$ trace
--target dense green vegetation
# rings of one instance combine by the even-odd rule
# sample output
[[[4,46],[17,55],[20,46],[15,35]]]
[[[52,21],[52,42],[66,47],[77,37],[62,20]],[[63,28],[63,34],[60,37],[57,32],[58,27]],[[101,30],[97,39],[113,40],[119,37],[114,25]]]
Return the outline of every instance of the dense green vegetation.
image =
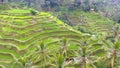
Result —
[[[1,59],[0,60],[0,64],[8,68],[10,67],[13,68],[21,68],[22,65],[22,68],[25,67],[28,62],[27,59],[32,59],[29,62],[32,66],[37,66],[39,62],[41,63],[42,57],[40,60],[39,57],[43,55],[37,53],[38,50],[38,53],[41,52],[39,46],[44,45],[48,45],[47,48],[48,49],[49,49],[49,47],[51,52],[55,52],[55,50],[58,50],[57,47],[58,44],[55,42],[59,42],[61,39],[59,38],[65,37],[71,39],[71,40],[75,38],[75,36],[77,40],[78,39],[81,37],[81,33],[74,30],[70,27],[67,25],[66,25],[61,21],[54,17],[50,15],[50,13],[41,12],[34,16],[30,14],[31,13],[26,10],[8,10],[10,11],[5,11],[5,13],[3,12],[0,16],[1,20],[0,25],[0,52],[1,54],[0,58],[3,58]],[[39,43],[41,42],[46,42],[43,44]],[[51,53],[51,58],[55,57],[54,56],[53,57]],[[35,58],[35,56],[37,57],[39,58]],[[54,47],[56,48],[52,49]],[[52,60],[51,64],[53,62]],[[38,67],[42,66],[41,64],[40,66]],[[20,12],[23,11],[25,12]],[[52,48],[51,47],[49,46],[52,46]],[[33,52],[36,51],[35,53]],[[32,52],[34,53],[31,53]],[[32,55],[34,56],[31,56]]]
[[[0,0],[0,68],[120,68],[120,34],[119,13],[119,4],[118,6],[119,0],[114,1],[112,0],[58,0]],[[116,9],[111,9],[114,8]]]
[[[0,3],[1,3],[0,5],[0,9],[6,9],[9,8],[9,9],[14,8],[23,8],[21,9],[33,8],[41,11],[45,10],[43,11],[59,11],[61,7],[66,9],[73,10],[77,9],[81,9],[86,12],[90,11],[94,11],[100,13],[100,15],[104,16],[113,20],[119,23],[120,23],[120,9],[119,11],[120,5],[120,0],[1,0]],[[3,6],[1,8],[1,4],[4,5],[4,8],[3,7]],[[9,5],[11,6],[8,6]]]
[[[88,13],[80,12],[83,15],[87,16],[87,21],[91,21],[86,23],[82,25],[88,25],[86,26],[91,25],[88,27],[91,33],[90,34],[86,32],[81,33],[81,32],[64,23],[55,17],[50,14],[52,13],[44,12],[37,12],[36,15],[32,15],[33,10],[25,10],[15,9],[11,10],[8,10],[1,12],[0,17],[0,63],[0,67],[5,68],[3,67],[10,68],[59,68],[64,68],[62,67],[69,68],[100,68],[103,66],[102,68],[106,68],[108,67],[115,68],[119,68],[120,66],[120,61],[119,63],[120,58],[119,54],[120,50],[120,46],[119,35],[118,31],[120,30],[119,25],[114,26],[114,28],[116,28],[112,34],[115,33],[115,34],[111,41],[110,38],[105,38],[107,37],[107,32],[97,31],[95,31],[89,28],[93,28],[97,30],[100,29],[102,30],[102,28],[95,27],[97,23],[99,25],[105,25],[105,24],[109,27],[104,27],[109,29],[113,28],[107,24],[114,25],[114,22],[108,19],[102,17],[97,14]],[[79,13],[70,12],[69,14],[73,14],[72,13],[76,16],[80,15],[79,14]],[[82,26],[87,30],[87,27]],[[102,23],[103,21],[107,23]],[[96,19],[96,22],[93,20]]]
[[[56,15],[57,15],[59,19],[60,19],[69,25],[73,26],[74,28],[83,32],[88,33],[94,34],[99,33],[111,33],[112,29],[116,23],[113,21],[109,19],[99,15],[99,13],[91,12],[85,12],[81,10],[73,10],[75,11],[70,11],[56,12],[55,16]],[[66,15],[66,19],[65,17]]]

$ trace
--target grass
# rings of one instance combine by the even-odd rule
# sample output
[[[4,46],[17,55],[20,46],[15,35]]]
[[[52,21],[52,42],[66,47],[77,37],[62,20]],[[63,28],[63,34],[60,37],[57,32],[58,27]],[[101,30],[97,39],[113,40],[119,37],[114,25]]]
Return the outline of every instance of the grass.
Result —
[[[17,9],[14,9],[6,11],[10,14],[29,14],[31,12],[28,10]]]

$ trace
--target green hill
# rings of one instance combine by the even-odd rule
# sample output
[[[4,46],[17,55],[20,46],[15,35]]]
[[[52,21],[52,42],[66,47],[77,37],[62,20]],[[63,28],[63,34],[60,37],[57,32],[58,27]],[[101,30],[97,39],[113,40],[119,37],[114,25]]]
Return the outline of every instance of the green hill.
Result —
[[[100,16],[100,14],[93,11],[89,12],[85,12],[81,10],[74,10],[72,11],[63,11],[58,13],[55,14],[58,14],[58,18],[59,16],[60,18],[60,19],[69,24],[71,23],[75,29],[76,29],[82,32],[87,33],[93,34],[100,33],[111,33],[113,26],[114,28],[115,22],[109,19],[102,16]],[[66,21],[64,17],[64,16],[66,15],[67,19]],[[61,13],[60,17],[59,15],[60,13]]]
[[[53,16],[52,15],[51,13],[47,12],[37,12],[33,10],[28,10],[14,9],[12,10],[6,10],[1,12],[0,15],[0,68],[57,68],[55,67],[62,68],[63,65],[66,68],[70,68],[68,67],[75,68],[79,68],[80,65],[84,68],[84,63],[88,68],[92,68],[96,66],[97,68],[101,68],[102,63],[105,63],[103,67],[102,68],[107,68],[108,66],[112,64],[108,61],[105,61],[111,58],[106,57],[109,52],[111,52],[107,49],[113,50],[110,49],[111,44],[113,47],[115,44],[116,52],[119,47],[119,41],[114,43],[104,37],[104,34],[106,37],[108,33],[112,34],[111,30],[114,24],[114,22],[110,20],[98,15],[99,14],[85,12],[79,11],[77,14],[77,11],[68,12],[67,17],[68,15],[68,21],[73,22],[74,26],[72,27],[66,24],[57,18]],[[70,64],[69,63],[68,61],[72,61],[72,59],[78,57],[82,57],[77,60],[79,61],[80,59],[81,63],[76,63],[75,59],[74,62]],[[99,33],[103,33],[103,35],[99,35]],[[120,65],[116,63],[116,67]],[[78,24],[80,25],[78,27],[77,23]]]
[[[34,54],[30,52],[35,51],[37,52],[37,48],[39,44],[40,46],[40,42],[45,42],[45,45],[49,45],[48,48],[51,44],[51,46],[56,47],[49,50],[52,51],[56,51],[56,50],[59,46],[54,42],[57,42],[64,38],[67,38],[72,41],[77,40],[78,40],[82,37],[82,33],[78,31],[73,30],[72,28],[65,24],[61,21],[55,17],[50,14],[51,13],[44,12],[40,12],[36,15],[31,15],[30,11],[28,10],[19,10],[13,9],[15,10],[7,10],[3,12],[1,12],[0,17],[0,65],[3,65],[3,67],[9,68],[10,65],[10,68],[21,68],[22,64],[18,65],[20,62],[24,64],[25,62],[26,64],[27,60],[23,58],[30,57],[31,54],[35,55]],[[17,61],[21,59],[23,60],[18,62]],[[37,61],[33,60],[35,64],[35,62]],[[39,55],[38,56],[39,58]]]

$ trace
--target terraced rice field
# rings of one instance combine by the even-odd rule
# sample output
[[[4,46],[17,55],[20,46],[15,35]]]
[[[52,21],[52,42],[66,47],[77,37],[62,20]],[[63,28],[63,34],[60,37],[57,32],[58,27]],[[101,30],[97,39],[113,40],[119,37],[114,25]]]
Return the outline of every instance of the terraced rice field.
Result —
[[[65,38],[69,39],[69,41],[79,42],[79,40],[83,35],[79,32],[74,30],[70,27],[59,20],[51,15],[50,13],[42,12],[41,12],[36,15],[31,15],[30,12],[26,12],[25,14],[24,11],[20,11],[23,12],[23,13],[12,13],[12,9],[11,12],[7,11],[0,14],[0,68],[21,68],[22,64],[19,63],[23,62],[24,63],[28,61],[25,59],[24,58],[31,56],[31,54],[34,55],[37,51],[38,44],[39,46],[41,42],[46,42],[43,44],[47,45],[47,48],[54,52],[56,49],[60,47],[56,42],[61,42],[59,41],[63,38]],[[36,60],[32,61],[31,61],[32,59],[29,61],[33,62]],[[22,59],[24,59],[25,60],[19,61]],[[37,57],[40,55],[36,55]],[[50,46],[52,47],[49,47]],[[32,52],[34,53],[31,53]]]

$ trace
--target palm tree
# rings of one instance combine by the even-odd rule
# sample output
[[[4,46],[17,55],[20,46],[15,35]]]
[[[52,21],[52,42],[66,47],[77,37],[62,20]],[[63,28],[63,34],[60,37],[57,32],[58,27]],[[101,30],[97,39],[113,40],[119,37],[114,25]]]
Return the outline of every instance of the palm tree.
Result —
[[[22,57],[17,59],[16,62],[13,64],[13,68],[16,64],[17,65],[21,66],[21,68],[34,68],[32,67],[39,68],[45,68],[49,65],[49,61],[46,60],[49,58],[49,51],[47,49],[45,44],[44,43],[44,42],[39,43],[39,42],[34,46],[30,46],[33,48],[28,48],[32,50],[28,50],[28,53],[23,56]],[[40,45],[39,46],[39,44],[40,44]]]
[[[54,59],[56,63],[57,64],[53,66],[56,66],[58,68],[64,68],[68,63],[65,62],[65,59],[69,56],[69,52],[71,54],[72,51],[68,49],[69,41],[67,38],[64,38],[58,42],[60,45],[60,49],[58,49],[58,50],[54,56],[56,58]]]
[[[119,29],[120,29],[119,25],[115,25],[113,28],[114,37],[114,41],[108,40],[109,39],[105,40],[104,41],[104,45],[106,46],[104,46],[106,50],[108,53],[108,57],[107,57],[105,62],[109,61],[112,63],[109,63],[110,67],[113,68],[117,66],[119,66],[120,62],[118,62],[120,59],[120,52],[119,54],[120,50],[120,46],[119,35]]]
[[[69,41],[65,38],[64,37],[61,41],[60,39],[60,45],[61,43],[60,49],[57,51],[59,51],[57,55],[56,56],[56,60],[57,68],[64,68],[64,61],[66,57],[67,59],[68,54],[68,50],[67,46],[69,45],[68,42]]]
[[[106,58],[106,60],[110,60],[111,61],[110,66],[112,68],[113,68],[120,65],[120,61],[119,63],[120,57],[120,41],[112,42],[110,40],[106,40],[104,44],[105,44],[105,48],[108,53],[108,58]]]
[[[101,58],[101,57],[105,55],[106,53],[103,47],[103,45],[100,41],[99,43],[99,40],[95,39],[97,40],[93,40],[93,38],[92,37],[88,38],[83,37],[83,38],[80,43],[79,45],[79,49],[76,53],[76,57],[72,57],[70,61],[74,61],[73,62],[75,65],[75,67],[77,63],[77,68],[96,68],[96,65],[95,67],[94,63],[99,61]]]

